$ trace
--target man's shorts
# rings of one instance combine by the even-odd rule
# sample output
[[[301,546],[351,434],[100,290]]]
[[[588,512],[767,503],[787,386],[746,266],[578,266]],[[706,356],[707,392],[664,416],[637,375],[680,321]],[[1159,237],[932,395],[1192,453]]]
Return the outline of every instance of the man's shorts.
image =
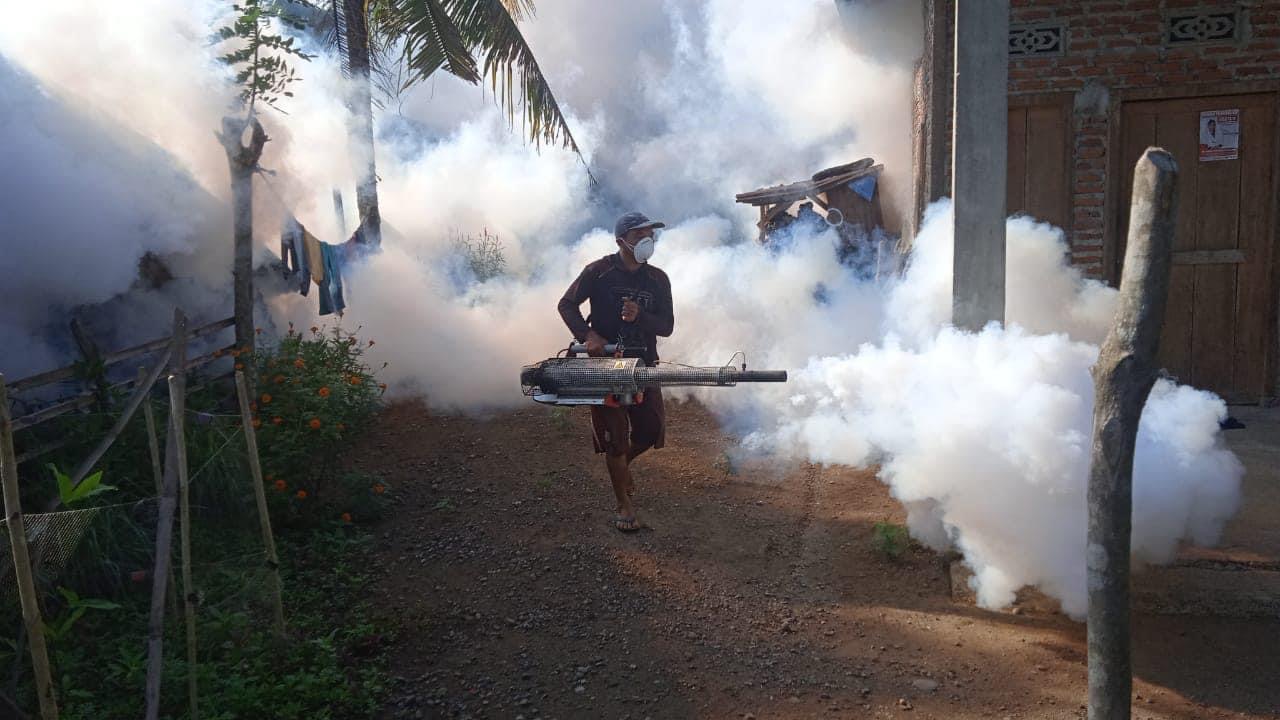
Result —
[[[637,453],[652,448],[662,448],[665,443],[665,411],[661,388],[651,388],[644,393],[644,400],[640,404],[617,407],[594,405],[590,406],[593,440],[596,453],[605,453],[615,456],[626,455],[633,452]]]

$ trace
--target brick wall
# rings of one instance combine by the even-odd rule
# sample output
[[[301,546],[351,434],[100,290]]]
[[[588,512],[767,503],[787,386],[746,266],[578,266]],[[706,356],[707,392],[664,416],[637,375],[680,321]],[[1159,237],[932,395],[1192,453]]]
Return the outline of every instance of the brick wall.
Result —
[[[1066,25],[1065,53],[1055,56],[1011,58],[1009,73],[1011,95],[1069,91],[1078,94],[1074,116],[1072,222],[1070,233],[1073,261],[1091,275],[1102,276],[1106,170],[1110,130],[1107,98],[1111,90],[1280,78],[1280,1],[1226,2],[1180,0],[1011,0],[1011,25],[1060,22]],[[1240,6],[1245,21],[1239,39],[1192,45],[1166,45],[1166,15],[1169,11],[1212,9],[1230,10]]]

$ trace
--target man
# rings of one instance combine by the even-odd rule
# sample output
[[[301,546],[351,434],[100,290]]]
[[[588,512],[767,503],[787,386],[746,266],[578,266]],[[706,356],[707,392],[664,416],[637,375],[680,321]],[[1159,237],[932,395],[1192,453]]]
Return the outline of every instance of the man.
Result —
[[[588,265],[560,299],[557,309],[576,340],[586,344],[589,356],[602,356],[605,344],[620,343],[626,357],[640,357],[650,366],[657,364],[656,338],[671,336],[674,322],[669,278],[663,271],[647,263],[656,243],[655,230],[666,226],[636,211],[621,216],[614,226],[618,251]],[[640,529],[631,500],[633,481],[628,465],[648,449],[664,446],[665,422],[663,398],[659,387],[645,390],[642,403],[621,407],[591,406],[591,419],[595,452],[603,453],[617,501],[615,527],[625,533]],[[590,300],[590,315],[584,319],[579,305]]]

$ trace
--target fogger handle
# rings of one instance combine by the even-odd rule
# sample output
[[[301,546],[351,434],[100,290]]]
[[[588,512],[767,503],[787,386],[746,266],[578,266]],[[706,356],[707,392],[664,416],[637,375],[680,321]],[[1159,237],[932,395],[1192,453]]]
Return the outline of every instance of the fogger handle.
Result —
[[[574,354],[587,354],[587,347],[585,343],[570,344],[569,351]],[[605,344],[603,350],[606,355],[613,355],[617,350],[617,344]]]

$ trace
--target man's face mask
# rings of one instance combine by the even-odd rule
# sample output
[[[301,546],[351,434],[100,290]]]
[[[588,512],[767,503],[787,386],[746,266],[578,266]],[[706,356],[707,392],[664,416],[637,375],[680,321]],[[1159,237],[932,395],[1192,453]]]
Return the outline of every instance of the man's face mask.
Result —
[[[642,263],[646,263],[653,255],[655,248],[655,239],[652,235],[639,240],[633,245],[628,246],[631,250],[637,262]]]

